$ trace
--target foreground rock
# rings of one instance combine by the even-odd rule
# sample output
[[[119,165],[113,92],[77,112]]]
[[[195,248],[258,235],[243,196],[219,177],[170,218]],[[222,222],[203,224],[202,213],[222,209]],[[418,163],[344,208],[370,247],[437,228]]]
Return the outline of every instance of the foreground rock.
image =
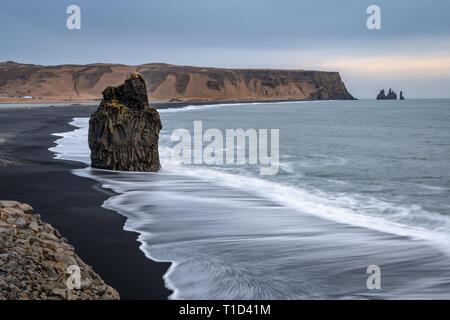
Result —
[[[91,150],[91,157],[92,167],[111,170],[156,172],[161,168],[159,159],[158,146],[159,132],[162,127],[159,115],[155,108],[148,106],[148,101],[146,85],[144,80],[140,74],[136,73],[130,76],[123,84],[117,87],[108,87],[103,92],[103,99],[98,109],[91,116],[89,126],[89,146]]]
[[[50,225],[42,221],[39,215],[33,215],[33,210],[29,205],[11,201],[0,201],[0,300],[20,299],[47,300],[115,300],[120,298],[116,290],[109,286],[87,265],[76,255],[74,249],[60,233]],[[80,271],[79,282],[74,281],[74,271]],[[72,284],[70,289],[68,282]],[[75,287],[81,285],[79,289]]]

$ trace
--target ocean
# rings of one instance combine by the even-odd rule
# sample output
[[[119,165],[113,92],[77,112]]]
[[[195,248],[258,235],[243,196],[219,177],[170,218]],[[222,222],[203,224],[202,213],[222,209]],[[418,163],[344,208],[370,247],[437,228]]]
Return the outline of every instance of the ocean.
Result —
[[[99,181],[104,187],[117,193],[104,202],[103,206],[127,217],[124,229],[139,232],[140,248],[149,259],[173,263],[164,277],[166,286],[173,291],[172,299],[450,299],[450,99],[413,99],[404,101],[378,101],[374,100],[225,104],[159,110],[163,126],[160,136],[159,152],[163,169],[157,173],[130,173],[91,169],[87,139],[89,118],[76,118],[71,122],[75,130],[56,134],[55,158],[83,162],[87,168],[74,170],[74,174]],[[231,165],[181,164],[172,158],[171,153],[177,142],[171,140],[172,131],[183,128],[193,132],[194,122],[201,120],[204,129],[279,129],[279,169],[277,175],[260,175],[259,165]],[[369,289],[367,268],[372,265],[380,267],[381,289]]]

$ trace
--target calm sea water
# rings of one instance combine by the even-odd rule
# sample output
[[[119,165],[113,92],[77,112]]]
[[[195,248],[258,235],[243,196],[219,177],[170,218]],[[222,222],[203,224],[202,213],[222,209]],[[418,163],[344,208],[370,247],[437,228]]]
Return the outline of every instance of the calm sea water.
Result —
[[[398,298],[450,298],[450,100],[360,101],[332,101],[219,105],[160,110],[163,127],[160,137],[160,153],[163,170],[157,174],[112,172],[90,169],[75,170],[74,174],[97,180],[119,194],[105,201],[104,206],[128,217],[125,229],[139,232],[140,247],[150,259],[173,262],[165,277],[166,286],[174,291],[171,298],[204,299],[218,298],[231,299]],[[203,120],[203,129],[276,128],[280,129],[280,170],[276,176],[261,176],[257,165],[230,166],[182,165],[170,159],[173,143],[169,137],[175,129],[184,128],[193,131],[194,120]],[[88,119],[78,118],[72,122],[78,128],[71,132],[58,134],[57,147],[52,149],[58,158],[89,163],[89,149],[87,145]],[[377,265],[381,268],[382,290],[369,290],[366,285],[368,265]]]

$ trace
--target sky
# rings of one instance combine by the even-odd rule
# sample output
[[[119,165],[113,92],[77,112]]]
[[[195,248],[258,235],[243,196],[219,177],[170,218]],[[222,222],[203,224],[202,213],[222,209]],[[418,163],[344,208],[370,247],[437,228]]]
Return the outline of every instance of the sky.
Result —
[[[358,98],[374,98],[381,89],[393,88],[397,91],[403,90],[407,98],[439,98],[450,97],[450,1],[446,0],[202,0],[134,0],[130,1],[102,0],[0,0],[0,61],[13,61],[43,65],[105,63],[139,64],[161,62],[182,65],[240,68],[272,68],[338,71],[350,92]],[[378,5],[381,10],[381,30],[369,30],[366,25],[367,9],[371,5]],[[71,5],[78,5],[81,10],[81,30],[68,30],[66,8]]]

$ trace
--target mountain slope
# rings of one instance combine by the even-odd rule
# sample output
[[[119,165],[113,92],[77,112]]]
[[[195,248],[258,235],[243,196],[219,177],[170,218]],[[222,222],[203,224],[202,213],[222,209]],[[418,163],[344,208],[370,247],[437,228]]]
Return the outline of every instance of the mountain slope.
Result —
[[[149,64],[133,66],[114,64],[69,65],[45,66],[6,62],[0,64],[0,101],[15,98],[20,99],[26,96],[36,98],[40,101],[82,101],[97,100],[101,98],[101,92],[108,86],[118,86],[131,72],[140,72],[147,83],[148,94],[150,101],[231,101],[307,99],[317,100],[326,99],[352,99],[340,77],[339,73],[315,71],[263,69],[229,69],[182,66],[163,64]]]

